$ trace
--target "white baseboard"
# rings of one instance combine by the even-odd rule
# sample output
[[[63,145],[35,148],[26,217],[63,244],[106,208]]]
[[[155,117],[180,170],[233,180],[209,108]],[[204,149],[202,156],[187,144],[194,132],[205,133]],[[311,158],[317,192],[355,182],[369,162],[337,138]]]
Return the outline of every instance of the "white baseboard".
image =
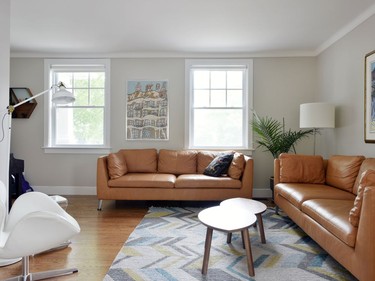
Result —
[[[268,189],[260,188],[254,188],[253,191],[253,198],[272,198],[272,193],[271,189],[267,188]]]
[[[96,195],[96,187],[94,186],[36,186],[35,185],[34,190],[42,192],[51,195]],[[253,193],[253,198],[271,198],[272,196],[271,190],[269,189],[254,188]]]
[[[33,190],[45,193],[49,195],[96,195],[96,187],[94,186],[33,186]]]

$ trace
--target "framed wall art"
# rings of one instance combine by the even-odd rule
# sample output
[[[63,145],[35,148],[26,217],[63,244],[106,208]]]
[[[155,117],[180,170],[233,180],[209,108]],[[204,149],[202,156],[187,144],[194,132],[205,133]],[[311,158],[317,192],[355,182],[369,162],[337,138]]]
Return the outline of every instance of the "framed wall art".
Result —
[[[365,79],[364,110],[364,125],[365,143],[375,143],[375,50],[365,56]]]
[[[168,97],[167,93],[168,87],[168,80],[129,80],[127,83],[126,106],[126,140],[169,140],[169,120]]]

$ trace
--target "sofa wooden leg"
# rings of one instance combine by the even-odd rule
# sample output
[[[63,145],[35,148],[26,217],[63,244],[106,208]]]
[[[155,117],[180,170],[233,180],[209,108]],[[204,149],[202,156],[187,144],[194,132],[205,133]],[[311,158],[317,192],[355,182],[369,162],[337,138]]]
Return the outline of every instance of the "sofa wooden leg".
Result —
[[[98,202],[98,206],[97,210],[100,211],[102,210],[102,206],[103,200],[99,200]]]
[[[275,211],[275,212],[278,216],[279,214],[279,208],[276,204]]]

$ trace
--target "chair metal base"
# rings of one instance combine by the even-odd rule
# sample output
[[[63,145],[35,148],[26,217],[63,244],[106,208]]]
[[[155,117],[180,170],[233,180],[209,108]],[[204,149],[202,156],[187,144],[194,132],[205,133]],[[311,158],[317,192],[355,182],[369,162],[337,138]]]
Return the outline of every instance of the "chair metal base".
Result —
[[[76,268],[63,269],[46,271],[34,273],[30,273],[29,268],[29,257],[27,256],[22,258],[22,275],[21,275],[3,280],[1,281],[29,281],[42,280],[50,278],[62,276],[75,273],[79,270]]]

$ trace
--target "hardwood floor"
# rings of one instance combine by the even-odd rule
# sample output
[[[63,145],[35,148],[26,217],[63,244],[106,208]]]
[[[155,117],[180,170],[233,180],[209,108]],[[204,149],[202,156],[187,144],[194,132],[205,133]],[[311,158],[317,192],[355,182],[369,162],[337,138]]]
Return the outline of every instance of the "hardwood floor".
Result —
[[[154,202],[104,201],[102,211],[97,211],[97,200],[96,196],[65,196],[68,200],[68,206],[67,211],[79,222],[82,232],[71,240],[72,244],[66,248],[42,254],[36,255],[30,259],[30,271],[34,272],[64,268],[77,267],[79,271],[75,274],[49,279],[61,281],[71,280],[80,281],[97,281],[102,280],[120,249],[131,233],[147,212],[148,206],[153,205],[169,206],[172,205],[177,206],[187,204],[176,202]],[[5,267],[0,267],[0,280],[21,274],[21,262]],[[201,202],[189,202],[188,206],[198,207],[202,206]],[[202,205],[207,206],[216,205],[218,202],[207,202]],[[273,205],[268,201],[262,201],[268,205]]]

